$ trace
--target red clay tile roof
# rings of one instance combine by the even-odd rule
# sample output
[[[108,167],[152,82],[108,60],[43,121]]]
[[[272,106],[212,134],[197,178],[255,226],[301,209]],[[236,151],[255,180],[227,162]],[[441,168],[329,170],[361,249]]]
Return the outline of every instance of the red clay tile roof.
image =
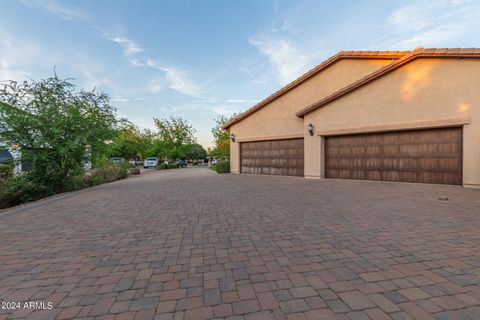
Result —
[[[390,59],[394,60],[399,59],[411,53],[411,51],[341,51],[336,54],[312,69],[274,93],[251,108],[231,119],[222,127],[225,129],[247,117],[253,113],[267,105],[269,103],[300,84],[313,76],[336,62],[341,59]]]
[[[419,58],[480,58],[480,48],[427,48],[429,49],[419,48],[406,55],[390,64],[385,66],[339,90],[324,98],[301,110],[296,113],[297,117],[302,117],[306,114],[331,102],[350,92],[379,78],[394,70],[395,70]]]

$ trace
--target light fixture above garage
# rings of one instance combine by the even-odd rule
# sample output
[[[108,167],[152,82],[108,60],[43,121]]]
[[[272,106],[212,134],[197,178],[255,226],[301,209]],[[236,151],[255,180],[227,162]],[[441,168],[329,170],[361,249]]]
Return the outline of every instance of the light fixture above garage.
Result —
[[[313,136],[314,132],[314,127],[312,123],[311,122],[308,126],[308,130],[310,134],[310,136]]]
[[[230,136],[231,141],[234,142],[235,142],[235,134],[233,133],[231,133]]]

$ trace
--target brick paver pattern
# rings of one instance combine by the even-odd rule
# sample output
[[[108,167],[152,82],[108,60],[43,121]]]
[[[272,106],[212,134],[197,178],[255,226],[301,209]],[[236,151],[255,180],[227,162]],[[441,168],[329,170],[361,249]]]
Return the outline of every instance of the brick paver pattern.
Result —
[[[73,193],[58,196],[4,211],[0,216],[0,308],[0,319],[208,319],[215,318],[238,319],[438,319],[480,319],[480,191],[448,186],[337,180],[313,180],[291,177],[233,175],[217,175],[207,169],[187,169],[153,172]],[[37,310],[33,308],[7,309],[5,302],[52,302],[52,310]],[[438,200],[447,196],[450,201]]]

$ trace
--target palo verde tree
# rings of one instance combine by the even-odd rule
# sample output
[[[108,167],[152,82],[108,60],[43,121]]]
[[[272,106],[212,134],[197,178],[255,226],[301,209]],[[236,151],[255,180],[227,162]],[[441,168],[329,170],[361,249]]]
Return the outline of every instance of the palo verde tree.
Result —
[[[85,160],[87,148],[91,148],[91,153],[94,158],[105,151],[106,142],[114,137],[117,119],[115,110],[109,103],[109,97],[94,90],[90,91],[76,90],[76,86],[67,80],[63,80],[56,76],[44,80],[19,83],[12,81],[4,82],[0,89],[0,140],[9,145],[19,145],[22,151],[22,159],[30,164],[30,169],[26,176],[30,181],[45,186],[50,194],[67,190],[74,177],[83,173],[83,164]]]

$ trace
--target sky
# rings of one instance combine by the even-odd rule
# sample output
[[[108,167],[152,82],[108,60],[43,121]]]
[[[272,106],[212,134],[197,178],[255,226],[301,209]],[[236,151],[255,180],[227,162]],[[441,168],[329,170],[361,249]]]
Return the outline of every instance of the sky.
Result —
[[[381,1],[377,0],[328,1],[208,0],[199,1],[123,0],[0,0],[0,80],[37,80],[52,76],[55,69],[59,77],[72,79],[79,88],[104,92],[111,96],[111,104],[117,108],[119,116],[127,118],[142,128],[154,129],[153,118],[180,116],[190,122],[196,130],[198,142],[207,147],[213,145],[211,131],[216,115],[231,115],[249,108],[340,50],[409,50],[419,47],[480,47],[480,0]]]

